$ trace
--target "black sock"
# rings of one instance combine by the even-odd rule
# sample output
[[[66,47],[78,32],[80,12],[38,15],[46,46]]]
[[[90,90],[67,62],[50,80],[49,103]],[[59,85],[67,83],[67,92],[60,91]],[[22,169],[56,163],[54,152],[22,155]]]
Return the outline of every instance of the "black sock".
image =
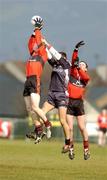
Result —
[[[70,145],[70,139],[65,139],[65,145]]]

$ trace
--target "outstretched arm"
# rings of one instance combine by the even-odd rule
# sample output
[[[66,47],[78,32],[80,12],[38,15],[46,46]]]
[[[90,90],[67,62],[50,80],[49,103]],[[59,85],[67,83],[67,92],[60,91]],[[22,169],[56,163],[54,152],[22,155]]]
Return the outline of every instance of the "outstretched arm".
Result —
[[[76,67],[77,66],[78,68],[79,62],[78,51],[79,47],[80,47],[85,44],[84,41],[82,41],[78,42],[75,46],[75,48],[73,52],[72,57],[71,64],[72,62],[72,67]]]
[[[35,52],[38,51],[38,54],[43,55],[44,51],[46,51],[45,48],[45,46],[43,42],[42,41],[42,34],[40,30],[41,29],[37,29],[37,27],[34,31],[34,35],[33,35],[35,39],[32,41],[36,43],[33,43],[33,45],[31,55]],[[35,40],[36,38],[36,42]]]
[[[52,57],[52,55],[49,51],[47,47],[46,49],[48,57],[48,62],[53,68],[54,64],[56,64],[56,60]]]
[[[44,42],[47,47],[49,51],[56,60],[60,60],[61,56],[61,54],[55,49],[44,39],[41,41]]]

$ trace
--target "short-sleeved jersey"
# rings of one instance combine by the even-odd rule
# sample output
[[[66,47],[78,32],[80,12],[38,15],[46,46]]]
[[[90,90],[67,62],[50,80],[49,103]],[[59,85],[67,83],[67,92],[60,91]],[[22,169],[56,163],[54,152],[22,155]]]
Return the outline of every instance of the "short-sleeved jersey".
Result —
[[[100,114],[98,118],[98,124],[100,128],[107,128],[107,115],[105,116],[101,114]]]

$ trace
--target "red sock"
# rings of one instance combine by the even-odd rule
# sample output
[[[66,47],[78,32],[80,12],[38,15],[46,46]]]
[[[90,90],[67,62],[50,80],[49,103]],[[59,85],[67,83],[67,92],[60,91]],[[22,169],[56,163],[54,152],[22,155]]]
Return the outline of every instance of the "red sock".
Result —
[[[44,121],[45,126],[47,127],[51,127],[51,125],[50,121],[46,120],[47,121]]]
[[[35,127],[35,131],[37,135],[40,135],[43,131],[43,126],[41,125],[39,125]]]
[[[83,141],[84,149],[89,149],[89,141]]]

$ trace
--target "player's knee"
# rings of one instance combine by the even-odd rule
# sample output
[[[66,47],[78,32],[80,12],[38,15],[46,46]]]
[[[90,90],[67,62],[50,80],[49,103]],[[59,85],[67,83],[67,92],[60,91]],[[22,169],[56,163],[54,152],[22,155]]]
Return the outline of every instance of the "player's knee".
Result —
[[[66,120],[64,119],[60,119],[60,122],[63,127],[66,123]]]
[[[26,109],[28,113],[29,114],[32,110],[30,106],[26,106]]]
[[[82,126],[79,127],[81,132],[82,132],[86,131],[86,127],[80,127]]]
[[[32,118],[32,120],[38,120],[38,115],[32,110],[30,113],[30,114]]]
[[[73,127],[69,127],[70,133],[73,133]]]
[[[37,112],[38,110],[38,106],[34,105],[32,105],[32,110]]]

